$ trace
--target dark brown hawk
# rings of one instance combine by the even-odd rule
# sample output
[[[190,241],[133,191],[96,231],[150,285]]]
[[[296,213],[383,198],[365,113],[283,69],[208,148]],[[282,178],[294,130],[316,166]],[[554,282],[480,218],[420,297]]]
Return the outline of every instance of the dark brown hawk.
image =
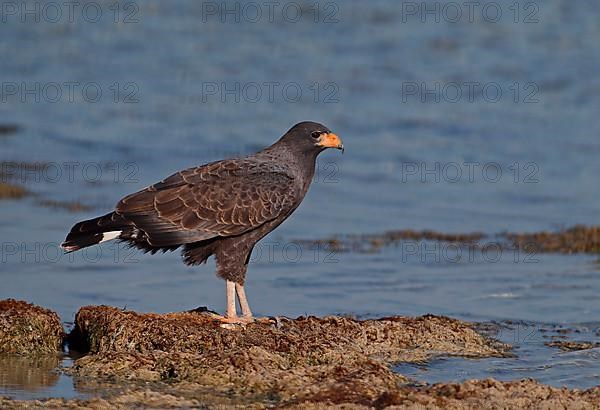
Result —
[[[119,201],[114,211],[97,218],[80,222],[74,225],[62,246],[65,251],[70,252],[113,239],[123,241],[146,252],[172,251],[182,247],[183,261],[188,265],[202,264],[212,255],[216,257],[217,275],[227,281],[227,312],[223,320],[229,322],[244,322],[252,320],[252,314],[245,296],[244,283],[248,262],[255,244],[284,221],[302,202],[314,175],[317,155],[327,148],[344,149],[341,140],[326,127],[315,122],[302,122],[294,126],[273,145],[249,156],[224,160],[180,171],[160,182],[127,196]],[[244,317],[237,317],[235,302],[236,292]]]

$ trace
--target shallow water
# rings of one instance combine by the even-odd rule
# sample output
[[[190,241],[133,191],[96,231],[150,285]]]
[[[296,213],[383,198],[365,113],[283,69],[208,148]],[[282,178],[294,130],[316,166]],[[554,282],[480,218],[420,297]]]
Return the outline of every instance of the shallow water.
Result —
[[[57,371],[57,365],[72,366],[71,359],[56,357],[40,357],[28,358],[13,356],[2,356],[0,360],[0,394],[26,400],[32,400],[50,397],[62,397],[67,398],[86,397],[85,393],[77,391],[72,378]]]
[[[540,382],[558,387],[565,386],[572,388],[589,388],[600,385],[600,348],[583,350],[563,351],[553,347],[549,347],[544,344],[554,340],[575,340],[600,341],[600,323],[586,323],[567,328],[529,322],[520,323],[501,323],[495,337],[514,346],[513,352],[516,357],[504,358],[471,359],[455,358],[441,358],[433,360],[426,365],[401,364],[394,367],[397,371],[417,381],[431,383],[491,378],[506,381],[522,378],[533,378]]]
[[[271,143],[296,121],[311,119],[325,123],[343,138],[347,154],[324,153],[311,192],[294,216],[258,246],[248,276],[248,295],[255,313],[288,315],[349,313],[364,317],[434,313],[475,321],[514,320],[571,326],[599,321],[600,266],[596,257],[583,255],[453,255],[452,250],[435,244],[389,248],[375,254],[332,254],[298,248],[289,242],[297,238],[317,238],[336,233],[364,233],[395,229],[431,229],[443,232],[545,231],[575,224],[598,224],[600,195],[596,178],[600,173],[597,108],[600,98],[600,51],[597,8],[593,2],[540,2],[536,23],[523,23],[524,9],[516,22],[508,7],[515,2],[500,1],[504,17],[494,24],[481,17],[454,23],[406,15],[395,2],[338,2],[333,22],[324,20],[329,9],[291,23],[281,16],[237,23],[203,15],[199,2],[139,3],[135,23],[114,23],[108,2],[100,2],[105,18],[94,24],[77,17],[74,23],[9,19],[0,28],[0,62],[3,83],[18,84],[16,96],[1,90],[0,123],[18,124],[17,134],[1,136],[0,160],[50,164],[45,168],[25,172],[3,164],[3,181],[21,183],[38,195],[21,201],[1,201],[0,228],[2,233],[0,298],[24,299],[55,310],[69,323],[81,305],[108,304],[141,311],[179,311],[205,305],[216,310],[224,309],[224,285],[212,275],[213,265],[186,268],[175,254],[147,256],[111,244],[66,256],[56,249],[73,223],[109,210],[122,195],[146,186],[179,169],[223,157],[251,152]],[[551,384],[588,387],[599,371],[586,357],[596,350],[564,354],[536,343],[517,348],[518,359],[479,361],[441,359],[430,365],[424,381],[460,380],[448,367],[480,377],[538,377]],[[477,90],[471,102],[465,90],[457,101],[451,87],[472,81],[503,92],[497,100]],[[38,206],[40,199],[79,201],[96,209],[78,213]],[[277,92],[270,99],[264,82],[278,82],[282,88],[293,83],[303,92],[298,102]],[[53,103],[53,95],[38,92],[39,102],[23,91],[40,83],[40,90],[51,83],[61,84],[63,96]],[[226,94],[226,89],[250,89],[256,83],[263,85],[261,98]],[[80,90],[92,82],[103,92],[97,103]],[[30,397],[27,389],[0,387],[0,394]],[[68,389],[53,387],[39,394],[69,395]],[[71,102],[64,83],[79,82]],[[426,91],[439,85],[444,91],[428,97]],[[54,387],[69,384],[61,375]]]

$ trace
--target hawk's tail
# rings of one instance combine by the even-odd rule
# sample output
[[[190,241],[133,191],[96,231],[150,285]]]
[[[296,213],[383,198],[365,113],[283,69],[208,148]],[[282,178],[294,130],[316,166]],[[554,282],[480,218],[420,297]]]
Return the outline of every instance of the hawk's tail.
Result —
[[[74,225],[61,246],[67,252],[71,252],[113,239],[120,239],[124,236],[130,234],[133,228],[130,222],[114,212],[112,212],[103,216],[80,222]]]

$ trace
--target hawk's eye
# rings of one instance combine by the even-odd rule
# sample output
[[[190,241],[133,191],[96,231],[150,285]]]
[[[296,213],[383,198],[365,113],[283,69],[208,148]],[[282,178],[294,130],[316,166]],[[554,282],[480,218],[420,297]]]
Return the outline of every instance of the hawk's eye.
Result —
[[[311,133],[311,137],[315,139],[319,138],[322,133],[321,131],[315,131]]]

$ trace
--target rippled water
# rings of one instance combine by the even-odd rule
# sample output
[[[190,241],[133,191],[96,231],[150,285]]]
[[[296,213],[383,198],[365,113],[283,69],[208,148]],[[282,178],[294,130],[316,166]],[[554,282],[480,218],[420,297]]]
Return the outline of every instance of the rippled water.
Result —
[[[248,275],[248,296],[257,315],[285,315],[351,313],[361,316],[443,314],[474,321],[515,320],[572,326],[599,320],[600,265],[595,257],[572,255],[463,255],[458,261],[441,245],[388,248],[377,254],[332,254],[297,248],[289,243],[295,238],[317,238],[336,233],[363,233],[394,229],[431,229],[444,232],[552,230],[577,223],[597,224],[599,218],[600,124],[597,120],[600,92],[599,12],[593,2],[536,2],[535,22],[524,23],[525,2],[516,23],[509,1],[496,2],[505,13],[495,24],[480,16],[455,23],[410,15],[396,2],[336,2],[337,7],[308,15],[293,23],[279,14],[254,23],[242,18],[239,24],[204,13],[200,2],[143,2],[133,16],[139,22],[123,23],[125,9],[115,25],[109,2],[96,3],[105,11],[100,21],[23,22],[10,16],[0,26],[0,71],[3,83],[0,122],[20,126],[15,135],[0,135],[0,160],[48,164],[44,170],[20,171],[7,164],[0,170],[38,195],[22,201],[1,201],[2,252],[0,297],[24,299],[56,310],[67,323],[82,304],[108,304],[143,311],[177,311],[203,305],[224,310],[224,285],[212,275],[213,265],[190,269],[179,262],[179,255],[145,256],[110,244],[66,257],[55,248],[73,223],[109,210],[122,195],[141,188],[181,168],[232,155],[248,153],[270,144],[294,123],[308,119],[324,122],[344,139],[346,154],[324,153],[319,161],[319,173],[306,199],[294,216],[259,245]],[[519,358],[476,362],[441,358],[422,379],[433,381],[465,378],[444,369],[457,368],[469,377],[538,377],[551,384],[587,387],[599,370],[583,357],[595,351],[565,354],[534,344],[515,350]],[[76,213],[39,206],[40,200],[77,201],[94,209]],[[298,102],[279,92],[286,86],[302,91]],[[29,397],[27,390],[0,388],[0,393]],[[64,94],[55,103],[51,91],[55,82]],[[482,92],[482,87],[503,92],[500,99]],[[464,84],[478,83],[472,101]],[[71,102],[66,83],[78,82]],[[26,93],[39,83],[38,101]],[[279,83],[271,99],[266,83]],[[96,88],[103,93],[97,102],[91,104]],[[250,93],[257,83],[262,97]],[[464,94],[456,100],[456,84]],[[426,96],[439,85],[439,94]],[[541,376],[539,366],[552,376]]]
[[[591,388],[600,384],[600,348],[582,350],[562,351],[544,344],[556,340],[581,340],[597,342],[600,338],[600,323],[590,323],[577,325],[569,328],[556,327],[528,322],[519,323],[501,324],[495,336],[499,339],[514,346],[515,357],[471,360],[459,358],[440,358],[432,361],[425,366],[402,364],[396,366],[396,370],[412,379],[431,383],[444,382],[449,380],[460,381],[471,379],[483,379],[492,377],[498,380],[508,381],[520,378],[534,378],[540,382],[556,386],[563,386],[579,388]]]

